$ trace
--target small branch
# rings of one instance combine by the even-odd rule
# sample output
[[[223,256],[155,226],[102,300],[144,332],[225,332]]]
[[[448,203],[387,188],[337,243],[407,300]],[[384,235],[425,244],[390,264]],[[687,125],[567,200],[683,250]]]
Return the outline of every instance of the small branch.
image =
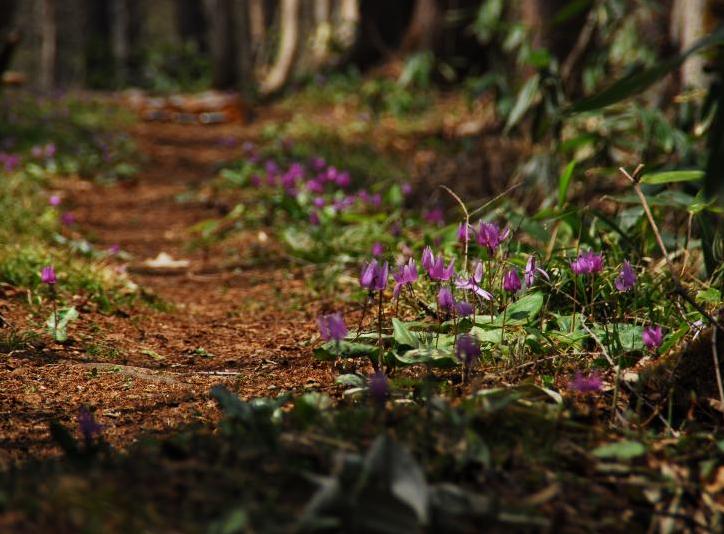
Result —
[[[469,235],[468,235],[470,224],[470,216],[466,206],[459,196],[448,187],[444,185],[440,185],[440,187],[450,194],[457,202],[462,209],[465,216],[464,251],[464,269],[466,273],[468,269],[468,249]]]

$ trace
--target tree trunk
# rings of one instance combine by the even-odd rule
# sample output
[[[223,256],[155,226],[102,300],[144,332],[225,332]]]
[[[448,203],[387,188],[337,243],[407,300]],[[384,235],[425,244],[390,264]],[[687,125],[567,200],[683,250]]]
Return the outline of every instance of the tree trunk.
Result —
[[[673,42],[678,44],[680,51],[684,51],[705,34],[705,16],[707,5],[707,0],[674,0],[671,16],[671,37]],[[706,87],[706,76],[704,70],[705,58],[698,54],[690,57],[681,65],[680,76],[682,87],[702,88]]]
[[[289,79],[299,47],[299,26],[300,0],[282,0],[281,6],[280,29],[280,42],[276,60],[260,86],[261,95],[270,95],[280,90]]]
[[[242,93],[248,94],[252,91],[254,86],[253,59],[252,38],[251,40],[250,8],[249,3],[245,0],[235,0],[233,5],[234,17],[234,26],[233,30],[236,47],[237,69],[237,85]]]
[[[360,21],[360,10],[358,0],[340,0],[339,11],[339,21],[335,33],[335,39],[342,49],[346,50],[352,47],[356,41],[358,33]]]
[[[120,86],[124,86],[128,81],[129,37],[129,9],[126,0],[112,0],[110,8],[111,24],[111,45],[115,66],[115,73],[116,83]]]
[[[55,69],[57,42],[57,28],[55,18],[55,0],[41,0],[41,18],[40,22],[41,36],[41,50],[39,78],[39,82],[40,88],[46,91],[50,90],[54,87],[55,81]]]
[[[230,38],[232,22],[231,9],[231,0],[204,0],[204,3],[208,25],[208,40],[211,54],[212,70],[212,83],[215,88],[226,88],[232,86],[236,79],[236,72],[231,38]]]
[[[416,0],[411,20],[402,43],[402,51],[408,52],[428,50],[432,49],[438,32],[441,12],[435,0]]]
[[[318,68],[328,63],[330,55],[330,47],[332,34],[331,15],[331,4],[330,0],[315,0],[314,9],[314,21],[315,25],[312,46],[312,55],[313,67]]]

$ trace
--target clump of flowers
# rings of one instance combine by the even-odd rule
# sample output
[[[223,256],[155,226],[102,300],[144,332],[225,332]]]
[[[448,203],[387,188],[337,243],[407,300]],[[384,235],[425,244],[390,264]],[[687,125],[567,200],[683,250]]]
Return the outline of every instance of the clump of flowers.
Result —
[[[348,329],[340,312],[324,315],[323,315],[318,318],[318,324],[321,336],[326,341],[332,340],[338,343],[346,337],[348,333]]]
[[[431,279],[437,281],[449,281],[453,276],[455,272],[454,265],[454,258],[450,260],[449,264],[445,267],[444,258],[442,254],[436,258],[430,247],[426,247],[423,252],[422,257],[422,264]]]
[[[382,292],[387,287],[389,268],[388,262],[378,262],[377,260],[373,260],[363,265],[359,278],[360,286],[369,290],[370,291],[378,291]]]
[[[598,273],[603,269],[603,256],[592,251],[588,251],[580,254],[577,258],[570,263],[570,267],[575,275],[588,275]]]
[[[502,229],[493,223],[484,222],[480,222],[476,238],[478,244],[488,249],[491,254],[495,252],[503,241],[509,237],[510,231],[508,227]]]
[[[402,290],[405,286],[411,287],[413,283],[417,281],[418,277],[418,272],[416,263],[414,259],[410,258],[407,263],[400,265],[398,271],[392,274],[395,284],[393,291],[393,298],[398,299]]]

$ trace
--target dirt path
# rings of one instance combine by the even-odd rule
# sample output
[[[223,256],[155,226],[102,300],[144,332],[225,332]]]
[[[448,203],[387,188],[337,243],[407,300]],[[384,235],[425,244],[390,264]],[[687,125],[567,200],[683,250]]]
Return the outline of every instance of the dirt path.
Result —
[[[146,431],[162,431],[184,423],[215,418],[217,411],[207,392],[213,384],[224,383],[242,396],[275,395],[281,390],[300,390],[332,384],[331,370],[313,360],[310,349],[303,345],[315,327],[303,280],[297,271],[274,260],[269,266],[261,265],[208,275],[131,273],[132,280],[174,306],[171,311],[156,311],[144,305],[135,306],[129,317],[109,316],[94,312],[82,314],[70,345],[48,345],[41,354],[12,354],[0,362],[0,466],[13,459],[56,451],[49,439],[46,424],[54,418],[71,425],[80,405],[92,407],[108,438],[115,445],[124,446]],[[178,198],[213,177],[217,164],[238,155],[240,143],[231,148],[220,139],[250,135],[239,125],[213,127],[141,124],[132,132],[144,157],[136,183],[107,186],[81,184],[70,195],[82,232],[101,248],[117,243],[138,261],[156,256],[160,252],[190,260],[190,272],[202,268],[202,255],[188,251],[188,226],[217,214],[212,208],[197,201],[181,202]],[[257,234],[243,236],[239,244],[242,262]],[[211,265],[220,264],[228,252],[223,247],[211,255]]]

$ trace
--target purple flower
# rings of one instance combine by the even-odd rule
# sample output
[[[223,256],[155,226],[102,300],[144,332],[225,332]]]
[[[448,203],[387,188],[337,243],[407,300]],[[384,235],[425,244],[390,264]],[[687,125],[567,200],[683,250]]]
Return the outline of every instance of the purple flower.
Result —
[[[478,358],[481,354],[481,350],[479,341],[475,336],[468,334],[463,334],[457,337],[456,356],[468,369],[473,365],[475,358]]]
[[[371,251],[373,256],[374,256],[378,257],[383,255],[385,250],[383,245],[379,242],[375,242],[372,247]]]
[[[79,411],[77,419],[80,431],[86,443],[87,444],[91,443],[96,436],[100,436],[103,427],[97,423],[92,413],[85,408],[83,406]]]
[[[444,214],[441,208],[437,207],[433,209],[426,211],[423,216],[426,222],[439,226],[445,225]]]
[[[481,222],[477,234],[477,242],[482,246],[486,247],[492,254],[510,234],[509,227],[502,230],[496,225],[492,223]]]
[[[603,267],[603,257],[601,254],[597,254],[592,251],[588,251],[579,255],[576,260],[572,261],[570,265],[572,270],[575,275],[592,274],[600,272]]]
[[[308,190],[314,193],[321,194],[324,192],[324,185],[315,179],[311,179],[313,180],[309,180],[306,184]]]
[[[461,317],[465,317],[469,316],[473,314],[473,306],[469,303],[465,301],[461,301],[456,303],[455,308],[457,314]]]
[[[539,273],[549,280],[549,276],[546,271],[536,266],[536,259],[534,255],[530,255],[528,259],[524,273],[524,278],[526,287],[531,287],[535,280],[536,275]]]
[[[598,392],[601,390],[603,383],[601,378],[597,373],[593,373],[587,377],[578,371],[573,380],[570,381],[568,385],[569,389],[579,393],[585,393],[583,394]]]
[[[483,276],[483,267],[482,262],[478,261],[475,266],[473,274],[470,278],[467,279],[459,277],[456,282],[456,287],[460,289],[469,290],[473,292],[485,300],[489,301],[493,301],[493,295],[481,287]]]
[[[511,269],[505,273],[503,280],[503,289],[507,292],[514,293],[521,289],[521,282],[518,273],[516,269]]]
[[[469,241],[471,236],[472,228],[469,224],[462,222],[459,226],[457,232],[457,238],[460,243],[465,243]]]
[[[44,150],[44,154],[47,159],[51,159],[55,156],[57,149],[56,150],[56,145],[53,143],[49,143],[45,145]]]
[[[450,289],[446,287],[442,287],[438,293],[437,300],[439,308],[447,311],[451,311],[455,306],[455,302],[452,293]]]
[[[618,277],[616,279],[614,284],[618,291],[622,292],[626,292],[633,288],[637,280],[637,276],[634,270],[628,260],[625,260]]]
[[[649,326],[644,329],[642,336],[643,342],[646,347],[650,350],[655,350],[660,347],[663,341],[663,332],[661,326]]]
[[[404,196],[407,196],[411,194],[413,189],[411,184],[408,182],[404,182],[401,186],[401,191]]]
[[[349,172],[339,172],[336,177],[335,182],[339,187],[344,188],[348,187],[351,183],[351,178]]]
[[[41,271],[41,282],[48,285],[52,285],[56,284],[57,280],[56,274],[53,266],[45,266]]]
[[[326,341],[334,340],[338,342],[344,339],[347,335],[348,331],[341,313],[336,313],[319,316],[317,320],[321,336]]]
[[[325,200],[323,197],[319,196],[315,197],[313,201],[313,205],[318,208],[321,208],[325,206]]]
[[[279,172],[279,167],[275,161],[271,160],[267,160],[265,164],[265,169],[268,175],[271,176],[277,175]]]
[[[309,223],[315,226],[316,226],[320,225],[321,221],[319,214],[315,211],[312,211],[309,215]]]
[[[312,169],[318,172],[324,170],[326,166],[326,162],[324,158],[320,157],[316,157],[311,159],[311,165]]]
[[[50,205],[55,207],[60,205],[62,201],[59,195],[52,195],[49,199],[49,205]]]
[[[107,249],[108,254],[112,255],[116,255],[120,253],[121,249],[120,245],[118,244],[113,244]]]
[[[262,181],[260,176],[256,174],[254,174],[249,177],[249,184],[253,187],[258,187],[260,186]]]
[[[395,284],[393,291],[394,298],[398,298],[404,285],[411,285],[418,280],[418,270],[414,259],[410,258],[407,263],[399,266],[398,272],[392,274]]]
[[[422,261],[423,266],[432,280],[443,281],[447,281],[451,279],[454,274],[454,259],[451,259],[447,267],[444,265],[444,258],[441,253],[437,258],[427,246],[423,252]]]
[[[76,223],[76,218],[74,214],[70,212],[66,212],[61,215],[60,220],[63,225],[67,226],[71,226]]]
[[[363,264],[360,276],[360,286],[371,291],[382,291],[386,288],[388,281],[388,273],[389,269],[388,262],[380,263],[376,260],[373,260],[368,263]]]
[[[389,393],[389,386],[388,379],[382,371],[378,371],[369,378],[368,385],[369,396],[377,403],[380,405],[384,405],[386,399]]]

